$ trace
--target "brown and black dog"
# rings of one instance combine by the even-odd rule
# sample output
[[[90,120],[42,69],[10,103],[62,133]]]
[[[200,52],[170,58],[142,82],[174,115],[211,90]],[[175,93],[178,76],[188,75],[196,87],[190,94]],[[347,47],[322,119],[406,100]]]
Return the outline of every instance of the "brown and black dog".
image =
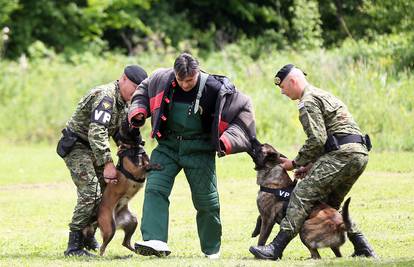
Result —
[[[279,153],[270,144],[263,144],[260,149],[259,159],[255,160],[257,173],[257,184],[264,188],[269,188],[272,190],[263,191],[259,191],[257,198],[257,204],[260,214],[257,220],[256,226],[252,234],[252,238],[260,234],[258,242],[259,247],[265,245],[275,223],[279,224],[285,215],[284,206],[286,207],[287,202],[271,191],[275,189],[283,189],[277,194],[286,194],[285,188],[293,187],[295,182],[291,179],[286,171],[279,165],[281,163],[280,156],[285,157]],[[323,203],[319,204],[314,208],[302,227],[300,233],[300,237],[303,243],[309,250],[313,259],[320,259],[318,248],[330,247],[337,257],[342,257],[339,247],[345,243],[346,237],[345,232],[351,227],[351,221],[348,210],[349,206],[350,198],[345,201],[342,211],[342,215],[335,209]]]
[[[132,147],[128,145],[122,144],[119,148],[118,154],[119,160],[117,175],[117,184],[108,183],[106,187],[99,207],[98,218],[98,223],[102,236],[103,242],[100,248],[100,255],[103,255],[108,244],[113,238],[116,229],[120,228],[124,230],[125,234],[122,245],[135,253],[135,249],[131,246],[131,238],[136,229],[138,223],[135,215],[131,213],[128,207],[128,203],[143,186],[146,179],[146,173],[149,168],[149,159],[142,147]]]
[[[97,226],[100,229],[103,241],[100,250],[100,255],[103,255],[107,246],[114,236],[116,229],[123,229],[125,234],[122,245],[135,253],[135,249],[131,245],[131,238],[137,227],[138,223],[136,216],[129,211],[128,203],[144,185],[148,171],[154,169],[161,169],[161,166],[157,164],[150,164],[148,156],[143,147],[145,143],[142,139],[139,128],[131,128],[126,118],[125,118],[115,139],[118,146],[118,151],[117,178],[117,183],[108,183],[103,193],[99,207],[97,217],[97,221],[83,230],[83,235],[86,237],[93,235]]]
[[[133,145],[120,142],[116,142],[119,145],[117,154],[119,158],[117,169],[117,184],[108,183],[105,188],[98,210],[97,221],[90,226],[86,227],[83,231],[84,236],[93,235],[97,225],[100,229],[103,241],[100,250],[100,255],[103,255],[107,246],[114,236],[116,229],[123,229],[125,234],[122,245],[130,250],[136,252],[131,245],[131,238],[137,227],[138,222],[136,216],[132,214],[128,207],[128,203],[144,185],[146,178],[146,173],[151,167],[148,156],[143,149],[143,143]]]

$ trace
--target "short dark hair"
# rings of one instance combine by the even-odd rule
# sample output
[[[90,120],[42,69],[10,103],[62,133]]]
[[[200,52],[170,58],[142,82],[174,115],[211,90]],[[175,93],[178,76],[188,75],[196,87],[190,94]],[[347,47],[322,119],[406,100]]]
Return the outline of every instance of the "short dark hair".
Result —
[[[199,63],[197,59],[195,58],[190,54],[186,53],[181,53],[176,59],[174,63],[174,71],[177,76],[181,79],[183,79],[187,77],[195,75],[195,73],[199,71]]]

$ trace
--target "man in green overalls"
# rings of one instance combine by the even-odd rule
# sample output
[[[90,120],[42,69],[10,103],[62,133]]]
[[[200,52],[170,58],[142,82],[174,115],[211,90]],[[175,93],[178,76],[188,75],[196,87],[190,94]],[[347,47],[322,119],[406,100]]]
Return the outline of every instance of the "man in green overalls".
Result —
[[[223,118],[219,119],[215,114],[229,114],[228,107],[222,107],[220,99],[225,99],[226,94],[234,101],[233,110],[239,110],[238,114],[250,114],[249,119],[244,125],[254,122],[249,101],[235,90],[221,94],[226,86],[220,81],[220,77],[206,74],[200,71],[198,61],[189,54],[183,53],[175,60],[174,68],[157,70],[154,74],[142,82],[133,96],[129,116],[131,123],[139,127],[143,125],[147,114],[151,113],[152,127],[152,132],[151,136],[157,138],[158,146],[153,150],[150,163],[162,165],[162,170],[154,170],[149,173],[146,186],[141,227],[142,236],[144,241],[136,243],[135,247],[138,253],[145,256],[153,255],[164,256],[171,254],[168,245],[169,197],[177,174],[183,169],[191,189],[193,205],[197,211],[196,220],[201,249],[205,256],[209,258],[219,258],[222,230],[220,218],[220,211],[215,162],[215,150],[223,150],[223,155],[233,153],[236,146],[250,148],[242,134],[232,131],[232,135],[223,134],[225,129],[232,130],[231,121],[227,124]],[[213,132],[221,132],[220,138],[214,138]],[[218,105],[223,108],[222,113],[217,110]],[[219,149],[213,144],[217,141]],[[231,140],[231,136],[239,137]]]
[[[202,250],[204,254],[211,256],[219,253],[221,237],[221,229],[219,199],[217,189],[215,162],[215,149],[209,140],[209,133],[203,130],[201,113],[214,109],[217,92],[215,88],[207,86],[205,94],[210,94],[210,104],[207,98],[203,106],[196,111],[194,106],[197,99],[197,94],[200,89],[196,86],[199,80],[200,73],[197,61],[190,57],[178,57],[174,66],[175,76],[175,83],[171,85],[172,89],[168,92],[170,102],[164,116],[168,118],[165,124],[166,137],[160,140],[158,145],[152,153],[150,162],[160,164],[164,169],[150,172],[146,186],[141,228],[143,239],[148,241],[136,244],[137,252],[143,255],[168,255],[170,251],[166,243],[168,238],[169,202],[168,198],[171,192],[176,176],[183,168],[191,189],[193,203],[197,211],[197,226]]]

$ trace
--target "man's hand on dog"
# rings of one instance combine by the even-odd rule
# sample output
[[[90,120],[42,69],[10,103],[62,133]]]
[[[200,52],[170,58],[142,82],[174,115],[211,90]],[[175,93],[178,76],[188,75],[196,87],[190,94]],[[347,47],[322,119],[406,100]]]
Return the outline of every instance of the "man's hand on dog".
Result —
[[[297,169],[294,173],[294,177],[297,179],[301,179],[305,178],[305,177],[309,171],[313,164],[311,163],[307,164],[306,166],[302,166]]]
[[[293,160],[290,160],[286,158],[280,157],[280,161],[282,161],[281,165],[286,171],[290,171],[294,169],[293,162]]]
[[[107,183],[116,184],[118,180],[117,179],[117,171],[115,166],[113,162],[107,162],[105,165],[103,174],[104,178],[104,181]]]

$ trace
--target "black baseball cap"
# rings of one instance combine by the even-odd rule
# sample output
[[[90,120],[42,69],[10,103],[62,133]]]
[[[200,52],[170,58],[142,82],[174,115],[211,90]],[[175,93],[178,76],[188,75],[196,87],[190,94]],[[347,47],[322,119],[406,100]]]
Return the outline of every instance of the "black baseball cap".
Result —
[[[138,85],[145,79],[148,77],[148,76],[145,70],[139,66],[137,65],[128,65],[124,70],[124,72],[128,79]]]
[[[296,65],[290,64],[286,64],[288,65],[284,65],[276,74],[274,78],[274,81],[275,85],[280,86],[280,85],[283,81],[288,75],[290,72],[295,66]],[[306,77],[307,74],[306,73],[302,71]]]

